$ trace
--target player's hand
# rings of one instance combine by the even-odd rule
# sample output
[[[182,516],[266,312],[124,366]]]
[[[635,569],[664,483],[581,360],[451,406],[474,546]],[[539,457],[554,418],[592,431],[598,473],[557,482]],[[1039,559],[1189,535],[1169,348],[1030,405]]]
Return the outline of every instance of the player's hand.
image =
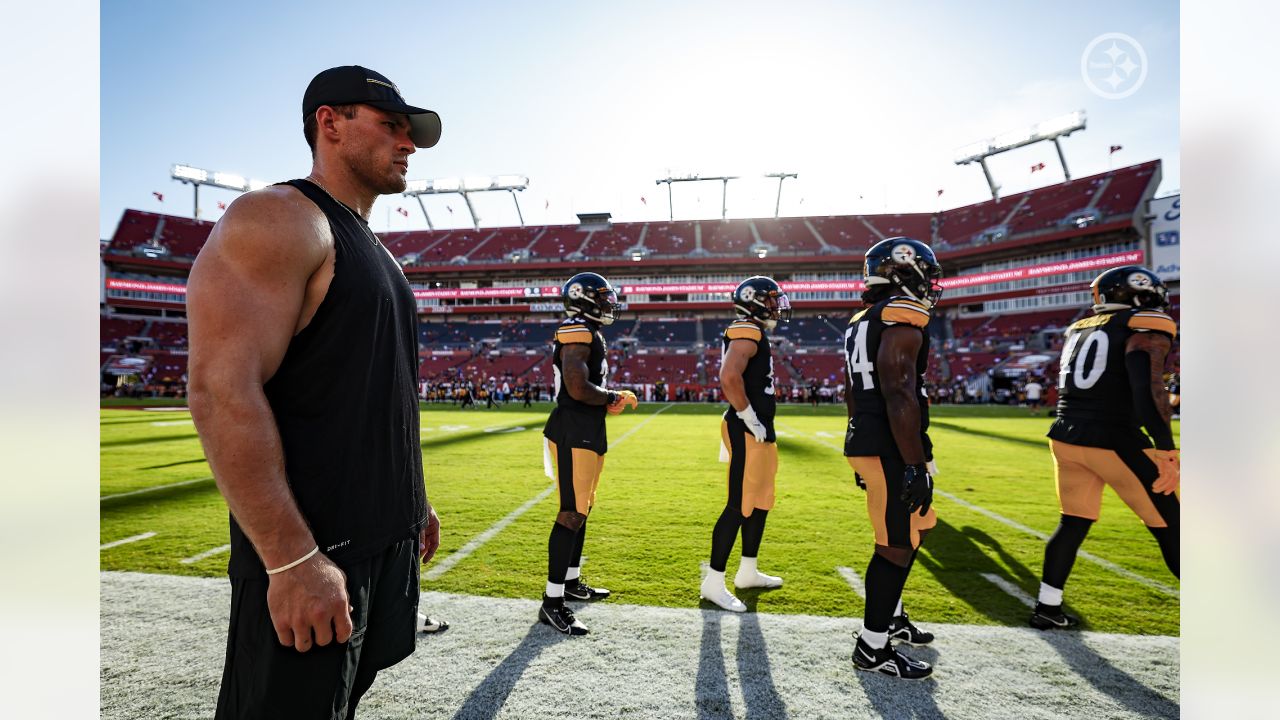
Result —
[[[736,415],[743,421],[758,443],[762,443],[766,442],[768,433],[766,428],[762,421],[760,421],[753,408],[748,404],[747,408],[741,411],[736,411]]]
[[[1155,492],[1167,495],[1173,492],[1178,488],[1180,481],[1180,452],[1176,450],[1156,450],[1152,451],[1153,456],[1159,470],[1159,476],[1153,484],[1151,489]]]
[[[267,602],[272,623],[280,643],[285,646],[293,646],[298,652],[307,652],[314,645],[325,646],[335,640],[340,643],[348,642],[353,630],[353,626],[345,573],[322,553],[316,553],[312,558],[302,564],[275,575],[270,575]]]
[[[622,413],[628,406],[633,409],[638,408],[638,399],[634,392],[627,390],[616,390],[618,396],[615,402],[607,406],[608,414],[615,415]]]
[[[908,513],[914,512],[918,509],[921,516],[926,515],[931,504],[933,495],[933,487],[932,480],[924,463],[915,465],[907,466],[903,478],[903,489],[900,500],[906,503]]]
[[[419,554],[423,565],[430,561],[440,546],[440,521],[433,507],[429,506],[429,511],[427,523],[423,528],[420,535]]]

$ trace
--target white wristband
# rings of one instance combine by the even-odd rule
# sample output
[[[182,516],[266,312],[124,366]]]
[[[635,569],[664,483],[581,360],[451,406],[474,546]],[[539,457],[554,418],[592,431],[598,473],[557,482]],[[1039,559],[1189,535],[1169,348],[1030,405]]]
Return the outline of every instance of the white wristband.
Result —
[[[300,558],[296,560],[278,568],[266,570],[266,574],[271,575],[277,574],[293,568],[307,561],[317,553],[319,549],[317,544],[317,546]]]
[[[735,414],[742,420],[747,423],[752,423],[759,422],[758,418],[752,406],[748,405],[748,407],[741,411],[735,411]]]

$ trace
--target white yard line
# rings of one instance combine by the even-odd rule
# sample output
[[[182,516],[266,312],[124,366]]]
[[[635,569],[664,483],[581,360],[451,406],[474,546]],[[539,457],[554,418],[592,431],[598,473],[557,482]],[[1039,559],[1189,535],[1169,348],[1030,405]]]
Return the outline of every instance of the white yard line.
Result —
[[[212,476],[201,478],[145,488],[133,491],[104,496],[100,496],[100,502],[130,496],[154,492],[171,488],[184,486],[213,480]]]
[[[184,559],[179,561],[183,564],[192,564],[213,556],[229,551],[231,546],[228,544],[213,548]]]
[[[534,497],[506,515],[480,534],[469,541],[458,550],[437,562],[423,574],[426,580],[435,580],[467,558],[522,515],[554,492],[557,487],[553,484]],[[642,421],[615,441],[609,444],[610,449],[615,448],[657,416],[674,405],[674,403],[668,403]]]
[[[1014,584],[995,574],[989,573],[982,573],[979,575],[1026,606],[1034,609],[1036,601]]]
[[[840,566],[835,569],[849,585],[857,595],[865,599],[866,595],[865,587],[862,580],[855,571],[848,567]]]
[[[1115,563],[1082,550],[1077,556],[1116,574],[1127,578],[1165,595],[1180,599],[1180,590],[1127,569]],[[947,499],[961,506],[978,513],[1007,526],[1046,541],[1050,539],[1048,535],[951,494],[935,487],[934,494]],[[827,442],[812,434],[802,433],[790,428],[790,432],[803,437],[808,437],[825,446],[843,452],[843,448]]]
[[[154,537],[157,533],[155,532],[146,532],[141,534],[106,543],[100,546],[100,551],[126,544]]]

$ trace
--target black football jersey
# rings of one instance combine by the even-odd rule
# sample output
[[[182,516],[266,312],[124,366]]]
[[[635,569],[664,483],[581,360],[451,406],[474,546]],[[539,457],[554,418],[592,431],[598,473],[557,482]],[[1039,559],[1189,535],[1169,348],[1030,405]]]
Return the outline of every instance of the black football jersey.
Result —
[[[608,372],[607,354],[603,337],[595,325],[579,318],[570,318],[563,321],[558,327],[555,335],[553,355],[554,395],[558,407],[595,413],[603,415],[607,411],[603,405],[588,405],[573,398],[564,385],[563,376],[562,353],[564,346],[572,344],[588,344],[590,348],[590,355],[587,362],[588,380],[593,385],[604,387]]]
[[[1133,309],[1098,314],[1075,322],[1068,328],[1060,361],[1057,418],[1048,436],[1067,443],[1104,448],[1117,448],[1134,443],[1150,446],[1139,429],[1139,421],[1133,407],[1132,390],[1125,364],[1126,345],[1132,335],[1139,332],[1159,332],[1172,339],[1176,337],[1176,324],[1170,316],[1156,310]]]
[[[927,459],[932,456],[930,443],[926,433],[928,426],[928,401],[924,386],[924,376],[928,366],[930,339],[925,329],[931,318],[928,307],[912,299],[899,296],[882,301],[860,311],[852,317],[845,332],[844,349],[847,382],[854,401],[855,415],[846,436],[845,456],[899,455],[888,421],[883,389],[876,363],[882,333],[890,326],[903,325],[918,328],[922,335],[922,342],[916,358],[916,394],[920,402],[922,439]]]
[[[722,336],[722,357],[727,354],[729,346],[734,340],[745,339],[757,343],[757,353],[749,359],[743,373],[744,389],[750,404],[760,419],[768,424],[776,414],[776,402],[774,392],[774,369],[770,341],[760,326],[748,320],[740,320],[729,325]]]

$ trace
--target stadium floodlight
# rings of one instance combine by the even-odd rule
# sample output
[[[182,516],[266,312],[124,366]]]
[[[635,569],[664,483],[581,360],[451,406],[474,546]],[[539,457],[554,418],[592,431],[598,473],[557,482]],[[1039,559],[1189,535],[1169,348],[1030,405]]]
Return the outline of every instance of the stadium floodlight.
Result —
[[[962,165],[978,162],[982,168],[990,187],[993,199],[998,199],[998,187],[985,160],[990,156],[1042,141],[1051,141],[1055,146],[1066,180],[1071,180],[1070,174],[1060,142],[1060,138],[1065,137],[1076,131],[1085,129],[1087,119],[1084,111],[1080,110],[1068,114],[1042,121],[1030,127],[1006,132],[994,138],[965,145],[956,151],[954,159],[955,164]]]
[[[727,187],[728,181],[739,178],[739,176],[708,176],[704,177],[697,174],[692,174],[680,176],[669,175],[668,177],[656,180],[655,184],[659,185],[664,183],[668,184],[669,202],[669,218],[674,221],[672,198],[672,185],[676,182],[722,181],[722,220],[726,218]]]
[[[788,178],[798,178],[798,174],[794,173],[777,172],[775,173],[767,173],[764,177],[774,178],[778,178],[778,188],[777,197],[775,205],[775,218],[779,217],[780,204],[780,200],[783,181]]]
[[[524,223],[522,212],[515,193],[527,189],[529,181],[527,176],[513,174],[493,176],[467,176],[461,179],[456,177],[409,181],[402,195],[416,198],[430,229],[435,228],[421,199],[421,195],[444,194],[457,194],[462,195],[472,219],[474,229],[479,229],[479,220],[469,197],[472,192],[506,191],[511,193],[517,212],[521,227]]]
[[[267,182],[255,180],[248,180],[243,176],[235,173],[218,171],[211,171],[182,164],[173,164],[171,170],[171,178],[193,186],[193,218],[200,219],[199,190],[201,185],[208,185],[219,188],[241,192],[260,189],[267,186]]]
[[[768,253],[767,248],[762,247],[756,250],[756,254],[759,259],[765,259]]]

